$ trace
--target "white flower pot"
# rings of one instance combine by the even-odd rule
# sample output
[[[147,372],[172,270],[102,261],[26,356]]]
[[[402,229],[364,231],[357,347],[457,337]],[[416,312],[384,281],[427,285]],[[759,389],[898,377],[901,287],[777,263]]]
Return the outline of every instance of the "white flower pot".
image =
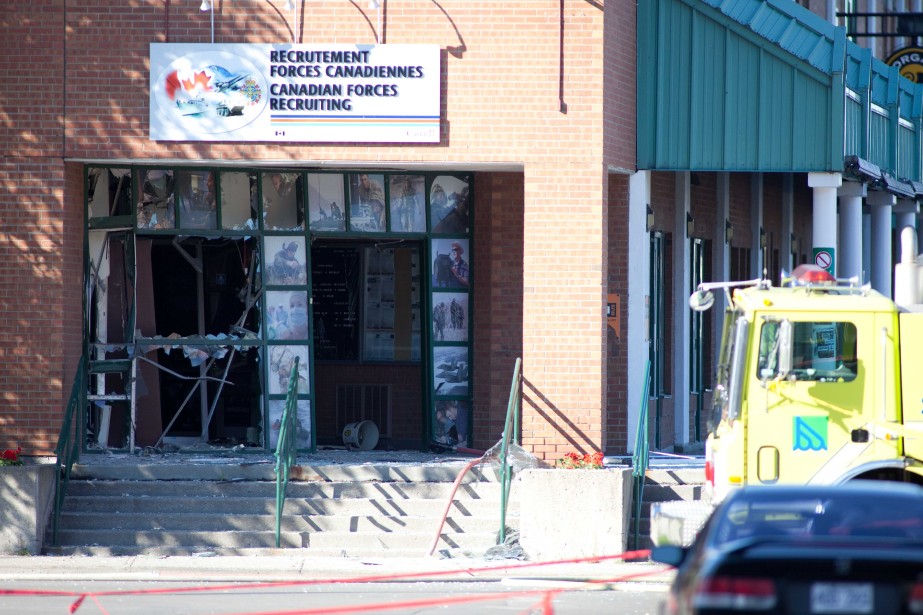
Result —
[[[632,496],[631,469],[529,469],[522,472],[519,488],[521,507],[520,545],[532,561],[543,561],[596,557],[623,553],[627,547]]]
[[[53,506],[55,464],[40,464],[38,465],[0,466],[0,555],[33,554],[40,554],[44,545],[44,535]]]

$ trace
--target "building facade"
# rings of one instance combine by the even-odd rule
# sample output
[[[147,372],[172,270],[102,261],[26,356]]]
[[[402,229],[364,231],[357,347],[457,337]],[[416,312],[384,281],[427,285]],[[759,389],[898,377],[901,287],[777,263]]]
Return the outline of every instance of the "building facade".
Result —
[[[816,130],[817,108],[834,111],[844,69],[830,71],[747,22],[763,2],[736,2],[737,13],[706,0],[637,3],[631,0],[295,2],[256,0],[205,2],[42,0],[5,11],[0,102],[4,149],[0,210],[4,219],[0,361],[0,447],[22,447],[25,454],[52,454],[71,400],[78,399],[75,435],[86,452],[156,447],[271,450],[290,378],[297,373],[301,449],[340,445],[345,427],[373,420],[383,447],[487,450],[502,436],[516,358],[522,358],[522,445],[551,461],[571,451],[623,454],[634,450],[642,407],[648,405],[651,447],[670,451],[703,439],[719,328],[713,316],[692,316],[685,299],[698,281],[778,276],[832,243],[817,232],[837,228],[836,198],[905,200],[908,213],[917,196],[888,189],[887,178],[921,180],[829,131],[843,111]],[[793,28],[811,32],[817,49],[850,49],[840,30],[793,2],[770,5]],[[919,144],[917,93],[892,108],[891,131],[906,119]],[[694,86],[712,77],[715,57],[724,59],[724,101]],[[878,175],[850,174],[844,153],[877,165]],[[789,105],[773,116],[770,92],[783,92]],[[866,250],[858,275],[885,258]],[[862,202],[858,212],[847,237],[861,236]],[[699,46],[710,35],[728,41],[727,47]],[[779,127],[788,129],[782,141],[762,138]],[[862,254],[862,241],[832,254]],[[756,73],[753,66],[776,67],[777,75]]]

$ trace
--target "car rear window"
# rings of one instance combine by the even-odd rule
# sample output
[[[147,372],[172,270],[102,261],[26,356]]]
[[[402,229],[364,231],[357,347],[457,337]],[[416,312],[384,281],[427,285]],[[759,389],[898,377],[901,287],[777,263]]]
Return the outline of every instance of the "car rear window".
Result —
[[[739,500],[726,507],[724,517],[717,525],[713,534],[713,541],[718,544],[749,538],[836,536],[843,537],[898,537],[915,541],[923,541],[923,500],[898,497],[877,497],[871,501],[866,498],[834,495],[829,497],[791,499],[775,498],[755,501]]]

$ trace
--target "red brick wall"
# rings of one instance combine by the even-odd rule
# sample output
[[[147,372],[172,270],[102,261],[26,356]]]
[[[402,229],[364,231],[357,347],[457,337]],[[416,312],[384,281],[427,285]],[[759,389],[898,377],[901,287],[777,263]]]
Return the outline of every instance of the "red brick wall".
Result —
[[[615,44],[607,44],[604,53],[605,132],[605,161],[611,167],[632,171],[636,170],[636,83],[637,61],[636,57],[637,29],[636,16],[637,0],[610,0],[605,3],[605,40]]]
[[[475,326],[473,343],[474,369],[472,384],[474,393],[473,408],[473,448],[484,450],[496,444],[502,436],[516,359],[523,356],[522,328],[523,318],[523,175],[518,173],[476,173],[474,184],[474,193],[477,206],[474,211],[475,227],[474,249],[479,257],[473,264],[473,310]]]
[[[751,202],[751,173],[729,173],[729,191],[730,197],[729,210],[730,221],[733,227],[733,234],[732,247],[752,247],[751,214],[750,206]]]
[[[0,18],[5,35],[0,46],[0,76],[11,86],[0,89],[0,139],[4,153],[0,210],[11,240],[0,245],[6,264],[0,280],[5,309],[0,316],[0,381],[5,385],[0,447],[22,444],[33,453],[50,453],[80,352],[83,219],[83,190],[79,164],[65,165],[63,160],[90,160],[291,161],[301,165],[342,162],[372,167],[379,163],[426,163],[432,167],[497,163],[526,172],[478,174],[474,207],[476,258],[474,389],[475,445],[490,445],[500,433],[515,356],[523,356],[527,384],[522,439],[542,456],[556,457],[575,447],[602,449],[605,429],[606,386],[604,295],[607,289],[608,167],[634,167],[634,3],[628,0],[592,4],[581,0],[388,0],[383,16],[383,43],[433,43],[442,47],[442,135],[439,145],[212,143],[148,141],[149,44],[153,42],[210,42],[212,14],[200,12],[196,2],[77,0],[41,0],[7,7]],[[300,1],[296,40],[305,43],[375,43],[379,15],[364,2]],[[292,17],[278,2],[217,0],[214,18],[216,43],[266,43],[292,40]]]
[[[0,270],[0,294],[2,298],[2,334],[0,338],[0,448],[22,446],[24,455],[53,449],[57,439],[63,403],[74,375],[66,373],[77,361],[67,353],[80,349],[73,344],[74,334],[69,318],[72,310],[80,311],[79,270],[64,261],[63,247],[66,242],[66,225],[72,221],[60,217],[64,206],[64,166],[61,160],[49,157],[30,156],[14,160],[7,158],[0,165],[3,204],[0,208],[0,224],[4,229],[4,237],[0,244],[0,257],[6,265]]]
[[[767,270],[774,285],[778,285],[780,280],[779,276],[773,276],[774,269],[778,268],[783,261],[784,253],[790,250],[790,238],[783,237],[782,228],[782,212],[783,174],[763,174],[763,228],[765,232],[768,250],[768,261],[763,266]]]
[[[716,218],[717,178],[716,173],[696,173],[691,174],[699,184],[690,186],[690,211],[694,221],[694,232],[693,237],[712,240],[713,249],[723,249],[724,243],[723,224],[720,237],[716,237],[717,222]]]
[[[628,366],[628,273],[631,262],[628,250],[628,226],[625,222],[628,218],[629,175],[612,173],[609,177],[608,256],[608,292],[619,295],[620,319],[618,333],[607,326],[607,369],[606,412],[607,426],[606,451],[611,453],[628,451],[628,383],[626,377]]]
[[[148,142],[148,57],[150,42],[210,42],[210,15],[199,11],[196,2],[139,1],[129,5],[102,0],[69,2],[66,20],[73,33],[68,40],[68,155],[87,157],[173,157],[181,159],[365,160],[519,162],[550,148],[557,154],[582,161],[594,147],[597,157],[602,139],[601,106],[602,9],[580,0],[564,1],[564,42],[562,50],[560,34],[561,3],[557,0],[466,1],[394,0],[387,2],[383,21],[387,44],[436,44],[443,48],[443,133],[441,145],[392,145],[232,144]],[[301,43],[374,43],[378,15],[363,2],[301,0],[297,39]],[[281,2],[216,1],[215,36],[216,43],[265,43],[292,40],[291,13],[281,9]],[[562,92],[568,112],[559,111]]]
[[[604,293],[606,286],[608,212],[606,198],[607,177],[601,164],[595,173],[581,165],[564,165],[558,159],[541,166],[534,164],[527,168],[525,182],[524,293],[523,341],[524,351],[523,443],[541,458],[555,459],[572,450],[601,450],[604,430],[606,323],[604,313]],[[552,174],[556,171],[563,174],[567,182]]]
[[[9,167],[5,168],[4,178],[10,180],[19,172],[18,162],[24,158],[34,159],[46,156],[61,156],[63,144],[64,93],[63,78],[65,65],[63,52],[64,0],[40,0],[27,3],[4,2],[0,17],[0,82],[0,149]],[[42,175],[51,172],[46,159],[27,169],[34,177],[37,171]],[[11,198],[10,190],[4,190],[1,199]]]
[[[55,447],[60,429],[62,410],[69,395],[80,350],[82,210],[68,207],[65,195],[74,178],[63,162],[64,68],[63,46],[64,1],[57,0],[28,3],[6,3],[0,16],[0,83],[0,177],[0,224],[3,228],[0,255],[4,265],[0,272],[0,448],[21,447],[26,455],[49,452]]]

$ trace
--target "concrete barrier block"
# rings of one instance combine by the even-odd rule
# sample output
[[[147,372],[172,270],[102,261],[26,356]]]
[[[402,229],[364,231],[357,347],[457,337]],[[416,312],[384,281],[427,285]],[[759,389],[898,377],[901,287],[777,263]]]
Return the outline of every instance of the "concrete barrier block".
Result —
[[[49,464],[39,465],[8,466],[0,467],[0,554],[6,555],[25,554],[40,554],[44,546],[44,534],[52,510],[55,475],[55,466]]]
[[[527,469],[520,474],[520,545],[532,561],[544,561],[613,555],[624,552],[627,546],[632,498],[631,469]]]

